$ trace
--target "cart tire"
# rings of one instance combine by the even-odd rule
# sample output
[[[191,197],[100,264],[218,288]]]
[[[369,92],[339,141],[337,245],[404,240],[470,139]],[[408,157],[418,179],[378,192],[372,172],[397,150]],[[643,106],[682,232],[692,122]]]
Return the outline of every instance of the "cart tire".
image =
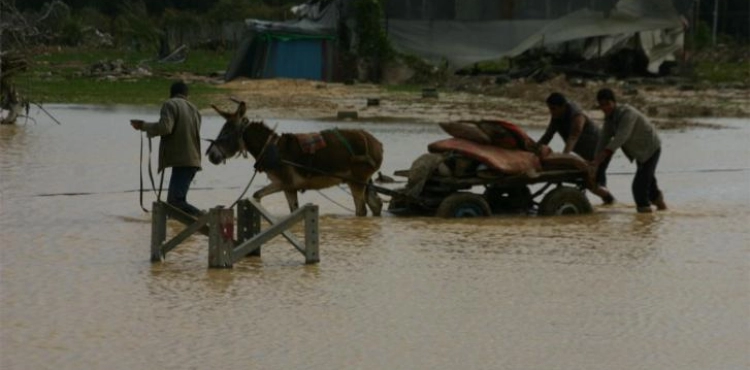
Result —
[[[485,199],[482,195],[472,193],[460,192],[449,195],[441,202],[436,212],[436,217],[449,218],[486,217],[491,215],[490,207]]]
[[[543,216],[560,215],[588,214],[592,212],[592,208],[591,204],[583,191],[572,187],[565,186],[561,186],[552,190],[545,195],[539,207],[538,214]]]

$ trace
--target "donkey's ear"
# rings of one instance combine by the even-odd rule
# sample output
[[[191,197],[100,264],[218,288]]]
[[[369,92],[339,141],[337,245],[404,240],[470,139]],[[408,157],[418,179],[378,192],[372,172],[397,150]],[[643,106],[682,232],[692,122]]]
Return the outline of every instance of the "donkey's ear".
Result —
[[[216,106],[212,104],[211,107],[219,114],[226,119],[228,119],[229,115],[230,116],[232,115],[223,111]]]
[[[238,107],[236,113],[235,113],[237,117],[244,117],[246,112],[246,104],[243,100],[243,102],[240,102]]]

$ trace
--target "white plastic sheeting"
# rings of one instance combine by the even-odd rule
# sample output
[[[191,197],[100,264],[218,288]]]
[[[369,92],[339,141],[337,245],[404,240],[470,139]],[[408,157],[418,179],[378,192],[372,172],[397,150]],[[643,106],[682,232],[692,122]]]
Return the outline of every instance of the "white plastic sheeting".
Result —
[[[434,63],[446,62],[453,67],[460,68],[478,62],[516,56],[530,49],[540,47],[553,49],[566,42],[582,42],[590,46],[580,52],[585,59],[605,55],[637,37],[637,43],[649,59],[649,70],[655,73],[663,61],[674,59],[674,53],[682,49],[684,24],[683,19],[671,5],[669,1],[661,0],[652,1],[622,0],[609,12],[597,11],[584,8],[555,19],[538,19],[478,21],[389,19],[387,23],[389,37],[394,47],[401,52],[417,55]]]
[[[640,47],[649,61],[648,70],[656,74],[662,62],[675,59],[675,53],[683,48],[685,20],[677,9],[687,10],[694,0],[390,0],[385,2],[387,14],[385,24],[391,44],[399,51],[418,56],[434,64],[446,63],[455,68],[461,68],[478,62],[517,56],[533,48],[557,49],[567,43],[568,51],[577,49],[581,56],[587,59],[604,56],[626,45]],[[337,27],[340,16],[345,17],[347,25],[352,25],[352,0],[314,0],[293,8],[301,20],[286,23],[288,26],[313,32],[325,30],[329,32]],[[248,26],[256,29],[264,27],[255,21],[249,21]]]

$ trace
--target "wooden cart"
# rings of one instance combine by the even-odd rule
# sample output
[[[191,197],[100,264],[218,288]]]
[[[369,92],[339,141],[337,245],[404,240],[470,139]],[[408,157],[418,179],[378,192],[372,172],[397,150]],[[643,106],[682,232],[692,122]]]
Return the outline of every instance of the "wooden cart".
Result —
[[[458,152],[449,152],[425,154],[413,162],[412,169],[396,171],[393,175],[408,178],[407,186],[389,190],[376,185],[375,191],[391,196],[388,211],[397,215],[425,215],[449,218],[460,217],[481,217],[499,214],[522,214],[555,215],[584,214],[592,212],[592,206],[586,195],[586,190],[594,186],[587,164],[576,155],[547,155],[534,170],[520,173],[506,173],[487,166],[487,161]],[[426,168],[421,168],[416,164],[430,162]],[[532,185],[541,185],[532,192]]]

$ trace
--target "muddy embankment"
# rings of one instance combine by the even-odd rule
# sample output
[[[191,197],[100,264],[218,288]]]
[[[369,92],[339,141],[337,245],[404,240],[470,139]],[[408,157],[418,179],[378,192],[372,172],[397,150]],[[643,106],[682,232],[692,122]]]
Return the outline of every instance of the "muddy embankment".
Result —
[[[595,95],[599,88],[612,87],[618,96],[618,101],[631,104],[647,114],[661,129],[676,129],[703,125],[698,117],[750,117],[750,90],[745,86],[715,86],[697,85],[675,79],[641,79],[600,81],[568,80],[561,76],[543,83],[529,82],[518,79],[499,86],[492,77],[457,76],[437,89],[438,97],[423,97],[423,92],[418,88],[406,91],[370,84],[346,84],[284,79],[264,80],[239,79],[221,85],[227,90],[227,95],[247,101],[249,117],[287,119],[337,119],[338,112],[356,112],[358,119],[372,121],[408,121],[441,122],[450,120],[496,118],[507,120],[525,127],[545,126],[549,117],[544,101],[551,92],[561,92],[581,106],[593,119],[601,121],[602,114],[595,106]],[[368,100],[378,99],[379,105],[368,105]],[[231,101],[219,105],[232,106]]]

